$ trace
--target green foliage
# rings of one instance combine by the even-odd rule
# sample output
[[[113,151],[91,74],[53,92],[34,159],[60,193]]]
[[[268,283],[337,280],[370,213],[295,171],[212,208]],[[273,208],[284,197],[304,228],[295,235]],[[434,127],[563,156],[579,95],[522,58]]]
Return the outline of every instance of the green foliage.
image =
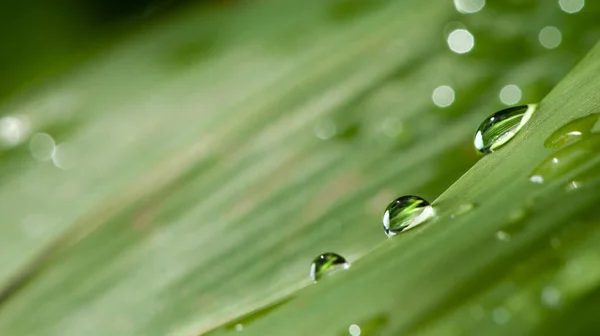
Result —
[[[255,1],[227,5],[207,11],[191,9],[123,40],[86,64],[49,83],[47,87],[4,103],[0,114],[20,117],[29,124],[29,135],[45,131],[57,140],[58,163],[33,161],[27,139],[0,152],[0,247],[0,285],[0,335],[184,335],[236,333],[235,325],[244,322],[244,335],[344,335],[351,323],[361,324],[366,335],[428,334],[515,334],[584,331],[597,327],[592,313],[600,282],[597,219],[594,169],[599,157],[595,153],[572,170],[542,185],[530,183],[529,173],[553,151],[542,145],[552,132],[573,119],[598,111],[598,48],[555,87],[599,37],[595,22],[600,4],[587,3],[581,14],[569,15],[545,1],[489,3],[481,13],[460,16],[449,1],[312,1]],[[478,161],[472,143],[473,132],[484,118],[503,107],[497,93],[508,83],[523,89],[523,103],[542,101],[538,112],[512,141]],[[391,239],[385,238],[381,223],[382,211],[393,198],[411,193],[433,201],[439,218]],[[309,264],[320,252],[338,252],[354,265],[314,285],[308,276]],[[444,38],[459,19],[475,37],[475,49],[462,56],[449,51]],[[538,43],[538,31],[551,24],[561,29],[564,41],[557,49],[546,50]],[[431,92],[440,85],[451,85],[456,95],[453,105],[440,109],[431,102]],[[589,182],[571,193],[563,190],[573,175],[587,173]],[[475,209],[451,218],[456,209],[472,203]]]

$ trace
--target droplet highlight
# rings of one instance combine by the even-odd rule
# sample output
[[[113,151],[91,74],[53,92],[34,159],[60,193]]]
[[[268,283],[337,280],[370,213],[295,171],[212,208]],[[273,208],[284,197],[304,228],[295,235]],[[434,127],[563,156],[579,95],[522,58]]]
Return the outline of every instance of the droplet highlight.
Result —
[[[335,270],[342,269],[347,269],[351,266],[346,260],[346,259],[338,254],[330,252],[328,252],[320,255],[314,259],[310,267],[310,276],[314,281],[318,281],[325,273],[329,273]]]
[[[433,217],[435,212],[430,203],[420,197],[409,195],[400,197],[390,203],[386,209],[383,218],[383,222],[384,232],[389,236],[393,236],[403,231],[405,231],[426,221]]]
[[[480,153],[485,154],[493,152],[505,144],[514,137],[517,133],[530,119],[533,114],[537,111],[538,104],[528,104],[505,109],[495,113],[482,122],[476,132],[474,140],[474,146]]]
[[[600,118],[600,114],[593,114],[588,116],[576,119],[564,125],[551,134],[545,141],[544,144],[545,148],[557,149],[565,147],[590,136],[594,129]]]

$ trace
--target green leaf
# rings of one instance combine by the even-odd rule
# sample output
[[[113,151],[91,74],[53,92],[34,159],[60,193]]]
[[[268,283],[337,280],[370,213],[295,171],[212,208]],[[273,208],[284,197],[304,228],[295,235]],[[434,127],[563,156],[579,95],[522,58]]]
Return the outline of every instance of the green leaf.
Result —
[[[596,167],[597,155],[558,179],[539,185],[529,182],[529,173],[553,151],[542,147],[546,137],[572,119],[598,111],[598,47],[542,100],[540,110],[510,143],[478,161],[471,142],[474,131],[485,117],[503,107],[497,95],[508,83],[520,86],[524,103],[540,101],[597,41],[596,19],[600,6],[589,2],[581,13],[569,15],[544,2],[487,4],[483,11],[469,15],[457,14],[450,1],[285,1],[253,1],[211,9],[190,9],[122,40],[93,60],[38,90],[4,103],[0,114],[23,121],[17,143],[2,135],[0,190],[0,264],[0,335],[186,335],[234,333],[240,323],[246,335],[344,335],[352,323],[363,327],[363,334],[514,334],[594,330],[593,306],[598,295],[596,195],[593,182],[569,194],[563,190],[570,174]],[[439,218],[387,240],[380,225],[384,208],[394,197],[412,193],[434,201]],[[310,263],[320,252],[338,252],[354,265],[313,285],[308,275]],[[445,39],[458,20],[476,37],[473,51],[458,55],[449,50]],[[30,138],[37,133],[50,134],[58,145],[52,161],[39,162],[31,158]],[[545,50],[538,42],[539,31],[550,24],[562,29],[563,42],[557,49]],[[443,109],[432,104],[432,91],[441,84],[453,87],[455,100]],[[452,219],[449,215],[467,202],[476,208]]]

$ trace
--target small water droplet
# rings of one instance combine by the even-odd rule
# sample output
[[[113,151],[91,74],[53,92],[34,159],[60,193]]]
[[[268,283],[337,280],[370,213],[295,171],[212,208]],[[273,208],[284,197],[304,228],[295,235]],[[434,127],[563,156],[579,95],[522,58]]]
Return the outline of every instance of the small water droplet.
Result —
[[[217,335],[222,335],[224,332],[229,333],[233,331],[242,331],[254,322],[262,319],[289,302],[294,298],[290,296],[279,300],[255,310],[248,313],[217,327],[207,331],[202,334],[202,336]]]
[[[505,324],[510,320],[511,316],[510,312],[507,309],[503,307],[499,307],[499,308],[494,309],[492,313],[492,318],[494,322],[500,325],[504,325]]]
[[[572,180],[574,181],[569,181],[565,187],[565,191],[573,191],[580,188],[582,183],[579,181]]]
[[[424,222],[432,217],[435,213],[431,205],[421,197],[409,195],[400,197],[390,203],[387,207],[383,217],[383,224],[385,233],[389,236],[393,236],[401,232],[409,229]]]
[[[509,223],[513,224],[516,223],[520,222],[524,220],[527,214],[527,212],[524,208],[520,208],[510,212],[508,216]]]
[[[589,160],[600,148],[600,134],[594,134],[585,139],[577,142],[571,145],[561,149],[553,153],[541,162],[530,174],[530,181],[536,183],[542,183],[549,180],[557,178],[566,174]]]
[[[584,139],[591,135],[595,125],[596,125],[600,118],[600,114],[593,114],[591,115],[573,120],[559,128],[554,132],[545,140],[544,145],[547,148],[558,149],[567,146]]]
[[[451,220],[457,217],[467,213],[474,209],[477,206],[473,203],[468,202],[470,203],[463,203],[458,206],[452,213],[450,216]]]
[[[541,293],[541,300],[544,305],[554,308],[560,306],[562,300],[562,296],[561,292],[557,289],[553,287],[549,286],[545,287],[544,287]]]
[[[389,321],[388,315],[384,314],[378,314],[352,324],[348,327],[344,327],[337,335],[342,336],[346,336],[349,334],[354,336],[361,335],[383,335],[383,331],[387,325]]]
[[[568,181],[565,187],[565,191],[570,192],[586,187],[595,186],[600,180],[600,163],[596,163],[582,171],[578,173]]]
[[[333,271],[335,269],[343,268],[344,269],[348,269],[350,265],[343,257],[335,253],[328,252],[320,255],[316,258],[313,261],[310,268],[310,276],[314,281],[318,281],[325,273]]]
[[[323,140],[327,140],[333,138],[336,134],[337,130],[337,126],[335,124],[331,119],[327,118],[321,120],[315,124],[314,131],[315,135],[319,138]]]
[[[533,114],[537,109],[538,104],[528,104],[505,109],[495,113],[483,121],[476,132],[474,142],[475,147],[480,153],[487,154],[496,150],[513,138],[517,133],[530,119]]]
[[[354,324],[352,324],[351,326],[350,324],[349,331],[348,329],[350,335],[353,336],[360,336],[361,334],[361,329],[358,325]]]

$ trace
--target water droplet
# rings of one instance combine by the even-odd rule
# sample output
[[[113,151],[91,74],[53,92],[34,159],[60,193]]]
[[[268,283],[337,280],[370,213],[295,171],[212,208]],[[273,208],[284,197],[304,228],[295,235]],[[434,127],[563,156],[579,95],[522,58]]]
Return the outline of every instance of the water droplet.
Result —
[[[543,161],[534,169],[530,175],[530,181],[536,183],[541,183],[564,175],[576,168],[590,159],[600,148],[600,134],[593,134],[588,138],[575,143],[567,147],[561,149],[552,154]]]
[[[29,144],[30,152],[33,158],[40,161],[47,161],[52,159],[55,153],[56,146],[53,138],[49,135],[45,133],[38,133],[32,137]]]
[[[457,217],[467,213],[474,209],[477,206],[473,203],[462,203],[454,210],[450,216],[451,219],[453,219]]]
[[[290,302],[294,297],[287,297],[280,300],[257,309],[239,317],[223,325],[217,327],[202,334],[202,336],[217,335],[222,335],[223,332],[242,331],[250,325],[256,321],[261,319],[265,317],[277,309]]]
[[[349,327],[345,327],[336,335],[342,336],[346,336],[349,334],[354,336],[359,335],[383,335],[382,331],[385,328],[389,321],[389,317],[385,314],[378,314],[369,318],[362,320],[350,325]]]
[[[560,306],[562,300],[562,296],[561,292],[557,289],[553,287],[549,286],[545,287],[544,287],[541,293],[541,300],[543,304],[547,306],[552,308]]]
[[[595,127],[594,127],[600,118],[600,114],[593,114],[588,116],[576,119],[564,125],[551,134],[544,142],[544,146],[547,148],[558,149],[572,144],[590,136]]]
[[[320,255],[316,258],[313,261],[310,268],[310,276],[314,281],[318,281],[325,273],[341,268],[346,269],[350,266],[345,259],[341,256],[335,253],[328,252]]]
[[[337,126],[335,124],[331,119],[327,118],[322,120],[321,120],[315,125],[314,130],[315,135],[319,138],[323,140],[327,140],[332,138],[336,134],[337,130]]]
[[[579,12],[583,8],[585,4],[585,0],[559,0],[559,5],[562,10],[567,13],[572,14]]]
[[[491,153],[502,146],[514,137],[517,133],[530,119],[533,114],[537,109],[538,104],[530,104],[526,105],[518,106],[508,108],[495,113],[483,121],[477,130],[474,141],[475,148],[481,153],[486,154]]]
[[[450,33],[447,39],[448,46],[452,51],[456,53],[461,54],[467,53],[473,49],[474,45],[474,37],[468,30],[464,29],[456,29]]]
[[[510,313],[507,309],[503,307],[499,307],[499,308],[494,309],[492,313],[492,317],[495,323],[502,325],[506,324],[510,319],[511,317]]]
[[[439,107],[444,108],[450,106],[454,102],[455,96],[454,90],[449,86],[443,85],[435,88],[432,94],[432,99],[435,105]]]
[[[502,103],[509,106],[516,104],[520,101],[522,96],[522,91],[517,85],[511,84],[503,87],[500,92],[499,97]]]
[[[588,187],[591,185],[595,186],[598,181],[600,181],[600,163],[596,163],[582,171],[578,173],[567,183],[565,187],[565,191],[571,192],[579,189],[584,187]]]
[[[547,26],[542,29],[539,34],[538,38],[540,43],[544,48],[549,49],[553,49],[557,47],[561,44],[562,40],[562,35],[561,31],[557,28],[553,26]]]
[[[421,197],[409,195],[400,197],[393,201],[387,207],[383,217],[383,224],[385,233],[389,236],[392,236],[409,229],[430,219],[435,213],[431,205]]]
[[[361,334],[361,330],[359,326],[355,324],[351,324],[353,325],[350,325],[349,330],[348,330],[350,335],[353,336],[360,336]]]
[[[524,208],[520,208],[510,212],[508,216],[509,223],[513,224],[521,222],[526,218],[527,212]]]
[[[485,4],[485,0],[454,0],[454,4],[458,12],[465,14],[469,14],[478,12],[484,8]]]

